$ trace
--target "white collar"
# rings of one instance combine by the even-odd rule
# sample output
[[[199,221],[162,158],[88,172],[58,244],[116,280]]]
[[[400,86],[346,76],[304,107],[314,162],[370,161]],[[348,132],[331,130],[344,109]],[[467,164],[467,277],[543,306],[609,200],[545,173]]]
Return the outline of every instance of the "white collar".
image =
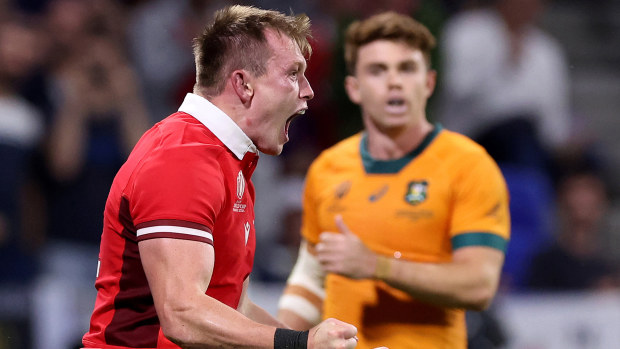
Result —
[[[251,140],[233,120],[219,108],[203,97],[192,93],[188,93],[185,98],[179,109],[180,112],[184,112],[194,117],[204,125],[227,147],[241,160],[247,152],[257,153],[257,149]]]

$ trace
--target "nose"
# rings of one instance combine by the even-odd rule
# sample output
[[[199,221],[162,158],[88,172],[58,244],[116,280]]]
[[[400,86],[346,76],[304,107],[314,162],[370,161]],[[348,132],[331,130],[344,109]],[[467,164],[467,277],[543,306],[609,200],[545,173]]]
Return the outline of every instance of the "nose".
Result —
[[[310,84],[305,75],[304,75],[302,80],[300,83],[300,98],[307,100],[309,100],[313,98],[314,97],[314,93],[312,88],[311,88]]]
[[[402,83],[402,78],[399,72],[389,72],[388,75],[388,85],[391,87],[400,87]]]

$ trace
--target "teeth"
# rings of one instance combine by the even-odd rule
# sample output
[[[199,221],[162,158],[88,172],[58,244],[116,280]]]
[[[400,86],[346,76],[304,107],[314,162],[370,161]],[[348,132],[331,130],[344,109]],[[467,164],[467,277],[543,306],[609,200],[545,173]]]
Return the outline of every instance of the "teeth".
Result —
[[[306,110],[304,109],[301,110],[296,113],[297,114],[301,115],[305,114]]]

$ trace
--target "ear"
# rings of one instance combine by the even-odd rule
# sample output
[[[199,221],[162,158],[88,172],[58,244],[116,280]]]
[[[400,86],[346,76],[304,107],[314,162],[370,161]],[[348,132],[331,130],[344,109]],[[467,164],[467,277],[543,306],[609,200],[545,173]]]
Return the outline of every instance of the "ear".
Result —
[[[430,70],[427,72],[426,87],[427,91],[426,96],[426,98],[430,98],[430,97],[433,93],[436,86],[437,72],[434,70]]]
[[[243,104],[249,103],[252,99],[254,95],[252,84],[250,82],[250,75],[246,71],[242,70],[235,70],[231,75],[231,82],[234,90]]]
[[[345,83],[345,89],[349,98],[352,102],[356,104],[360,104],[361,100],[358,81],[356,77],[351,75],[349,75],[345,77],[344,85]]]

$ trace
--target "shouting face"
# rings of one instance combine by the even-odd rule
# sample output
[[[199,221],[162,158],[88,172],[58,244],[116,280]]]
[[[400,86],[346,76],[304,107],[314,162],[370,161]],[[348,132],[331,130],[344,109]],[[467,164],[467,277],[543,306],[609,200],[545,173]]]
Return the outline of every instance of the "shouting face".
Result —
[[[272,30],[267,30],[266,35],[272,54],[266,64],[266,73],[251,80],[253,93],[252,102],[252,108],[255,112],[246,120],[247,126],[244,130],[260,151],[272,155],[277,155],[281,153],[283,146],[288,140],[288,131],[292,120],[304,112],[308,108],[307,101],[313,98],[314,93],[305,75],[306,61],[295,41],[289,37]]]

